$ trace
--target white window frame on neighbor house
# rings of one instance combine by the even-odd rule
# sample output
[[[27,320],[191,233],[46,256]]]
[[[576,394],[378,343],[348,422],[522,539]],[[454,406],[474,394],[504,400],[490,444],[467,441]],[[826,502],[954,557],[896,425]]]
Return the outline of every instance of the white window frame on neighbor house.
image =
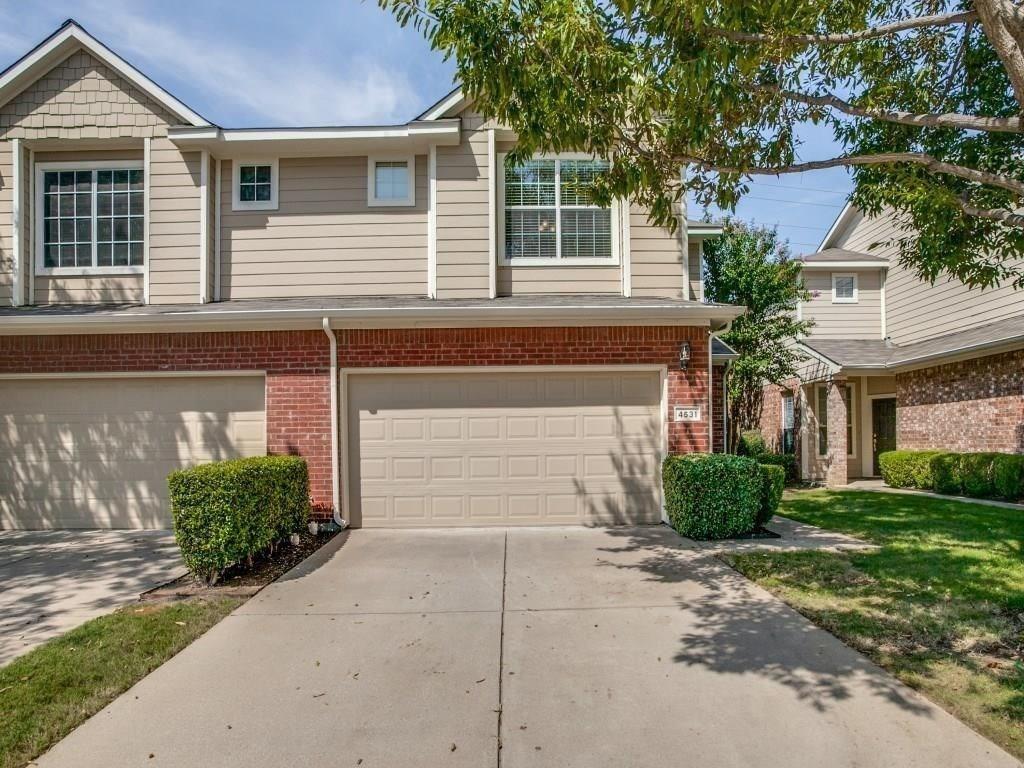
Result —
[[[244,158],[232,161],[232,211],[241,211],[277,210],[279,206],[279,162],[277,158],[251,159]],[[242,166],[269,166],[271,175],[270,186],[270,200],[262,201],[258,200],[244,201],[240,199],[241,170]]]
[[[856,273],[831,273],[832,304],[841,304],[845,303],[850,304],[858,303],[859,299],[858,282],[858,277]],[[852,279],[853,288],[851,297],[839,297],[837,290],[837,279],[848,278]]]
[[[827,393],[828,385],[818,383],[815,387],[815,416],[818,427],[816,431],[816,446],[819,457],[828,456],[828,433],[829,427],[827,415]],[[853,383],[848,382],[844,385],[847,393],[847,420],[844,427],[847,431],[847,458],[857,458],[858,425],[855,416],[856,411],[855,390]],[[822,419],[821,412],[821,393],[825,393],[825,438],[824,451],[822,451],[821,436]]]
[[[367,158],[367,206],[372,207],[410,207],[415,205],[415,155],[406,154],[398,155],[372,155]],[[379,163],[405,163],[406,167],[407,189],[407,195],[402,198],[381,198],[376,195],[376,168]]]
[[[43,276],[90,276],[143,274],[146,268],[146,234],[148,230],[148,223],[143,213],[143,265],[97,266],[98,251],[97,238],[97,192],[94,174],[91,192],[91,229],[92,267],[46,267],[45,262],[44,176],[46,172],[77,171],[101,171],[134,170],[143,172],[143,199],[146,199],[149,180],[145,172],[144,161],[140,160],[109,161],[47,162],[35,164],[35,216],[33,216],[35,231],[35,274]]]
[[[613,201],[610,210],[610,227],[611,253],[609,258],[566,258],[561,255],[561,210],[566,209],[597,209],[599,206],[562,206],[561,201],[560,161],[587,160],[599,160],[595,156],[583,153],[564,153],[535,155],[532,160],[556,160],[555,193],[554,205],[556,229],[555,233],[556,253],[555,257],[507,257],[505,249],[505,165],[507,153],[499,153],[496,158],[497,219],[496,224],[498,265],[505,267],[548,267],[601,266],[616,267],[621,264],[620,237],[623,206],[618,200]],[[553,206],[528,206],[524,209],[541,208],[549,209]]]

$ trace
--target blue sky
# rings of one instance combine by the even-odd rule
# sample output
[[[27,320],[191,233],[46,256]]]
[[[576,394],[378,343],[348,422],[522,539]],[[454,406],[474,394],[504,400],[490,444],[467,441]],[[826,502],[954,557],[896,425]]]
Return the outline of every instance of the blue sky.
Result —
[[[267,0],[180,0],[156,2],[145,0],[50,0],[46,3],[29,3],[24,0],[0,0],[0,68],[8,65],[71,17],[202,115],[221,126],[334,125],[405,122],[442,97],[452,86],[453,66],[436,53],[411,29],[402,29],[371,0],[306,0],[291,3]],[[813,251],[841,208],[851,183],[843,170],[757,181],[736,212],[739,217],[764,224],[776,224],[796,253]],[[804,159],[825,156],[834,151],[828,134],[807,132]]]

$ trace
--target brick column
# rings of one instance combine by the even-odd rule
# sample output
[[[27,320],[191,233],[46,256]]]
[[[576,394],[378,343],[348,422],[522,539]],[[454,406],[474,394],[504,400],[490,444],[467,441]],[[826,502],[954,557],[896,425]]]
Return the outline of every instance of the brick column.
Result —
[[[847,408],[845,398],[846,378],[834,377],[827,385],[828,450],[826,476],[826,485],[831,488],[848,485],[847,456],[848,452],[846,427],[847,421]]]

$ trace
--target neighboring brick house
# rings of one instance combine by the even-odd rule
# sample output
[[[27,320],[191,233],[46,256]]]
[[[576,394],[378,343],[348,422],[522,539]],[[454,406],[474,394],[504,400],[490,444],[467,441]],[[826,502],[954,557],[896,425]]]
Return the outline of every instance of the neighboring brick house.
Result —
[[[660,461],[667,452],[707,451],[723,442],[722,380],[732,353],[711,340],[741,309],[702,302],[700,249],[720,228],[681,217],[674,232],[654,226],[638,206],[597,207],[585,193],[586,180],[606,169],[605,161],[576,154],[539,157],[519,167],[505,161],[516,135],[481,118],[459,90],[405,125],[326,128],[225,129],[212,125],[71,21],[0,75],[0,436],[0,527],[161,527],[169,524],[165,477],[169,470],[200,461],[266,453],[298,454],[309,460],[312,499],[357,526],[652,523],[661,519]]]
[[[797,379],[767,390],[761,430],[777,448],[791,435],[789,449],[799,454],[804,478],[834,486],[878,474],[877,453],[896,448],[1024,453],[1024,308],[1021,295],[1008,286],[985,290],[971,289],[953,278],[941,278],[933,284],[923,282],[897,259],[897,246],[890,244],[897,230],[893,216],[867,217],[849,204],[830,229],[817,253],[803,257],[803,278],[812,298],[800,307],[802,317],[815,321],[810,333],[797,342],[807,357]]]

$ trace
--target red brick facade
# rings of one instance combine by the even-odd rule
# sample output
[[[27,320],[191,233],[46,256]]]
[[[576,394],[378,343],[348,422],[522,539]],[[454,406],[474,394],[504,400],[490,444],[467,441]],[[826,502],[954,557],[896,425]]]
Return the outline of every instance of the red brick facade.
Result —
[[[962,451],[1024,452],[1024,350],[1006,353],[897,374],[897,440],[900,448],[911,449],[935,448]]]
[[[321,505],[331,501],[329,343],[323,331],[263,331],[253,332],[130,334],[42,336],[0,336],[0,373],[59,373],[266,370],[266,411],[268,452],[302,455],[308,459],[313,500]],[[691,344],[691,361],[707,360],[707,330],[695,327],[577,327],[569,328],[521,328],[337,330],[340,367],[660,364],[668,367],[668,406],[699,405],[705,413],[708,400],[708,369],[694,362],[687,371],[678,370],[679,346],[683,340]],[[707,421],[699,423],[669,423],[669,451],[676,452],[706,451],[710,448]]]

